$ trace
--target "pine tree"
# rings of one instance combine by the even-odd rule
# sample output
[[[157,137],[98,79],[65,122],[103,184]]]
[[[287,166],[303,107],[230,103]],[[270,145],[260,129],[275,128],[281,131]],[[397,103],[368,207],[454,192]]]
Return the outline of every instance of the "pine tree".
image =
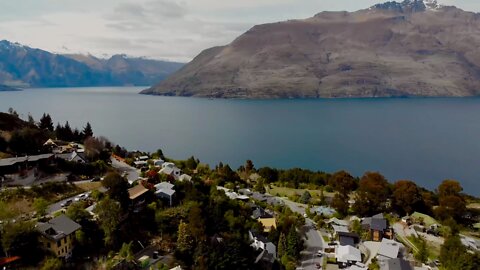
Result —
[[[68,121],[67,121],[65,125],[63,131],[64,129],[64,137],[63,139],[67,141],[72,141],[73,139],[73,133]]]
[[[35,125],[35,121],[33,117],[29,112],[28,115],[28,123],[32,125]]]
[[[45,114],[45,112],[40,120],[39,128],[45,130],[45,129],[53,132],[54,128],[51,116],[49,114]]]
[[[86,139],[90,137],[93,137],[93,131],[91,126],[89,122],[88,121],[82,132],[83,134],[84,139]]]
[[[297,259],[300,253],[300,243],[299,239],[298,234],[296,231],[295,226],[291,226],[287,238],[287,247],[286,252],[287,250],[287,255],[291,256]]]
[[[287,246],[285,235],[284,233],[281,233],[279,238],[278,245],[278,258],[280,258],[285,254]]]

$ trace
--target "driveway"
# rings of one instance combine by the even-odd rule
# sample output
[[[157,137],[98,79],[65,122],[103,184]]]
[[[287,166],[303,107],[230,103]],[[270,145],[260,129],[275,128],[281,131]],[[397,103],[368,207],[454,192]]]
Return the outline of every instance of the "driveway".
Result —
[[[134,183],[136,181],[140,178],[140,171],[124,162],[118,160],[114,158],[111,158],[112,163],[112,167],[113,167],[121,174],[126,173],[126,176],[125,176],[130,184]]]

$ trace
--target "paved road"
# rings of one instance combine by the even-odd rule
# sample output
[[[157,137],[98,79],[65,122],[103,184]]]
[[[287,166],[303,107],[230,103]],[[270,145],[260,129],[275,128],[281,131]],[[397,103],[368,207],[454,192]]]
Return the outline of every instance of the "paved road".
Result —
[[[316,265],[318,264],[323,265],[323,257],[317,257],[317,252],[324,249],[322,248],[327,244],[325,244],[320,231],[316,230],[314,226],[314,223],[311,219],[307,218],[305,220],[305,225],[303,228],[305,232],[305,243],[306,249],[302,251],[301,265],[301,269],[311,270],[312,269],[317,269]],[[284,198],[279,198],[284,201],[287,206],[289,206],[292,211],[304,215],[305,213],[305,209],[307,205],[296,203]]]
[[[126,163],[120,161],[114,158],[111,158],[112,163],[112,167],[113,167],[120,173],[126,173],[126,177],[129,183],[131,184],[139,179],[140,175],[140,170],[135,169],[137,168],[132,167]]]
[[[47,210],[47,214],[53,214],[53,213],[58,211],[62,209],[63,208],[62,204],[71,199],[72,203],[75,202],[75,198],[79,195],[81,194],[77,194],[77,195],[67,198],[55,203],[48,206]]]

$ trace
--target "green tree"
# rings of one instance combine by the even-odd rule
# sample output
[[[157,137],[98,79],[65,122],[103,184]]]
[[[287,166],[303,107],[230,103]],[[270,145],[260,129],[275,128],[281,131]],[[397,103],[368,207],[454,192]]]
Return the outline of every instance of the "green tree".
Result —
[[[119,252],[119,256],[128,262],[132,262],[134,259],[134,255],[132,249],[132,242],[128,243],[123,243],[121,248]]]
[[[129,185],[126,179],[125,180],[122,176],[115,172],[111,172],[106,175],[102,181],[103,186],[108,189],[107,194],[113,199],[119,202],[124,210],[127,209],[130,201],[128,191]]]
[[[202,210],[199,205],[196,203],[190,208],[189,212],[188,221],[188,226],[191,233],[197,243],[201,240],[205,238],[205,222],[204,218],[202,214]]]
[[[45,114],[45,112],[41,118],[40,117],[39,128],[43,130],[47,130],[52,132],[54,129],[53,122],[51,117],[49,114]]]
[[[35,198],[33,204],[33,206],[38,216],[42,217],[42,216],[46,215],[49,204],[45,199],[40,197],[41,198]]]
[[[463,189],[458,181],[452,180],[445,180],[439,185],[438,189],[439,203],[439,207],[435,209],[436,216],[440,219],[444,220],[450,217],[454,219],[458,220],[462,218],[466,211],[466,203],[464,198],[460,193]]]
[[[463,267],[464,261],[463,263],[464,256],[467,251],[463,245],[458,235],[452,235],[446,239],[444,243],[441,248],[439,259],[442,264],[443,269],[448,270],[467,269]]]
[[[12,256],[18,256],[22,257],[22,261],[26,264],[37,264],[43,255],[41,251],[37,248],[41,245],[38,240],[39,238],[39,234],[37,230],[35,230],[35,224],[32,222],[17,222],[15,223],[7,223],[2,226],[1,237],[1,241],[3,249],[7,257]],[[31,252],[33,251],[39,251],[37,252]]]
[[[181,221],[178,227],[178,229],[177,236],[178,234],[177,243],[177,249],[182,253],[189,253],[193,251],[194,245],[194,240],[192,236],[188,226],[185,222]]]
[[[35,125],[35,121],[32,115],[30,114],[32,113],[28,113],[28,118],[27,122],[31,125],[33,126]]]
[[[247,160],[245,164],[245,171],[248,173],[252,172],[254,169],[254,165],[252,161],[253,160]]]
[[[269,167],[263,167],[258,170],[259,175],[266,180],[266,183],[272,183],[278,181],[278,171]]]
[[[61,260],[58,258],[53,257],[49,257],[44,260],[44,261],[41,268],[39,269],[44,270],[60,270],[63,268],[63,264]]]
[[[114,234],[117,229],[120,222],[121,214],[122,213],[120,204],[116,200],[110,199],[108,196],[98,202],[94,210],[98,216],[98,219],[100,223],[100,227],[104,233],[104,240],[107,245],[110,245],[114,243]]]
[[[265,182],[263,178],[261,176],[257,181],[253,189],[255,189],[253,190],[261,193],[265,193],[266,191],[265,186]]]
[[[343,195],[339,193],[336,193],[333,198],[331,204],[332,207],[342,216],[346,216],[348,213],[349,208],[348,197],[346,197]]]
[[[85,140],[90,137],[93,137],[94,134],[91,126],[89,122],[88,121],[82,132],[83,138]]]
[[[415,246],[417,246],[418,250],[414,255],[415,259],[419,261],[419,262],[426,263],[428,260],[429,253],[428,252],[428,248],[426,242],[423,238],[419,237],[418,237],[416,242],[419,243]]]
[[[295,258],[299,258],[302,247],[301,239],[298,233],[295,228],[295,226],[291,226],[289,232],[287,236],[287,245],[286,254]]]
[[[300,198],[300,203],[306,204],[310,203],[311,198],[312,198],[311,194],[307,191],[305,191]]]
[[[277,254],[278,252],[278,257],[281,258],[285,253],[286,255],[287,244],[286,240],[285,235],[284,233],[281,233],[279,238],[278,245],[278,249]]]
[[[69,218],[78,223],[83,224],[88,220],[92,217],[91,216],[89,212],[85,210],[84,205],[81,203],[74,203],[67,208],[66,214]]]

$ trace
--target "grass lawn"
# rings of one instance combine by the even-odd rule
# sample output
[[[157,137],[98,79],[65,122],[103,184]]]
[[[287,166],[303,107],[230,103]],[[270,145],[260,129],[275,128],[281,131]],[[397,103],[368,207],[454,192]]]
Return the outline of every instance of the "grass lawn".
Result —
[[[285,187],[279,187],[272,185],[271,184],[271,188],[267,186],[266,189],[268,193],[273,195],[276,196],[277,194],[281,197],[289,197],[296,194],[300,196],[306,191],[309,191],[312,196],[312,197],[316,198],[320,197],[321,190],[297,189]],[[331,193],[324,191],[323,193],[325,197],[333,197],[335,193]]]
[[[425,214],[419,213],[420,212],[415,212],[410,216],[416,219],[422,219],[426,226],[430,226],[434,224],[440,224],[434,218]]]
[[[101,187],[101,182],[85,182],[81,183],[75,183],[76,186],[85,191],[88,191],[97,189]]]

